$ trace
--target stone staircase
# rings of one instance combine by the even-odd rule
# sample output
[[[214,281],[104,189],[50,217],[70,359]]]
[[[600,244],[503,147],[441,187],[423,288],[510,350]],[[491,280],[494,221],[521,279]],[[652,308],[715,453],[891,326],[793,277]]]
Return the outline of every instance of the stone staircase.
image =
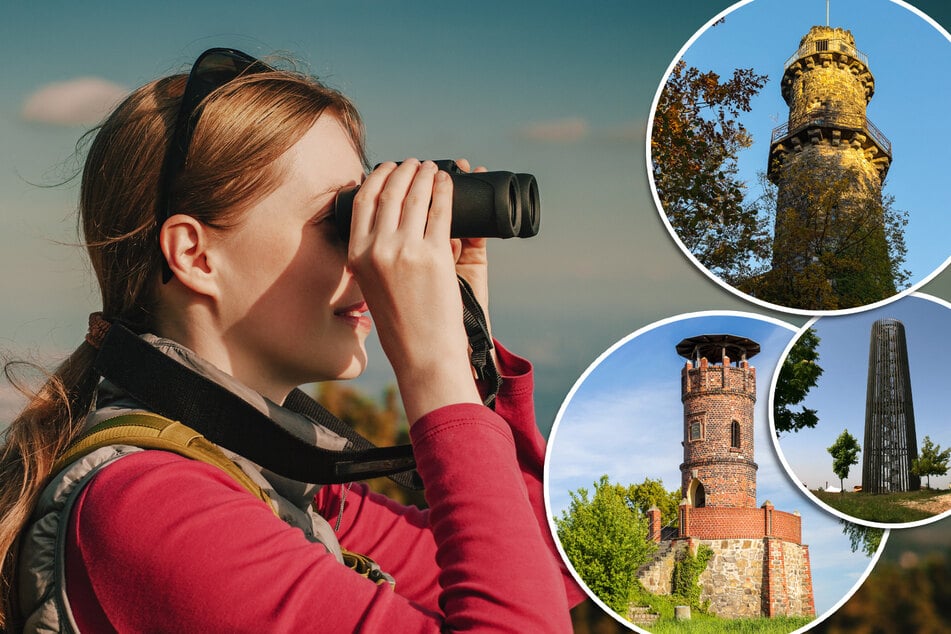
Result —
[[[628,609],[628,613],[626,616],[627,620],[638,626],[647,628],[653,625],[661,616],[652,612],[650,607],[642,606],[632,606]]]
[[[639,568],[636,573],[636,577],[646,589],[655,594],[669,594],[671,590],[670,586],[675,552],[670,541],[662,541],[651,560]]]

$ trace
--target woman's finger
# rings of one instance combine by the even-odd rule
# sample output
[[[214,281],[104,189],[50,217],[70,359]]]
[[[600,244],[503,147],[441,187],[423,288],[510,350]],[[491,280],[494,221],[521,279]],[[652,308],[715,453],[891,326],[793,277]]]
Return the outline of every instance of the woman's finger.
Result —
[[[421,238],[424,234],[429,215],[434,192],[434,182],[437,170],[435,163],[431,161],[424,161],[420,166],[413,179],[402,205],[402,213],[399,224],[399,231],[409,237]]]
[[[435,174],[428,220],[425,230],[425,239],[442,244],[449,240],[452,215],[452,204],[453,184],[449,174],[441,170]]]
[[[420,167],[419,161],[413,158],[409,158],[400,163],[389,175],[383,188],[378,197],[375,218],[372,230],[378,233],[388,233],[396,231],[400,225],[403,212],[404,202]]]
[[[351,234],[351,245],[354,241],[353,238],[359,239],[368,234],[374,226],[378,199],[390,175],[397,167],[394,162],[387,162],[379,165],[371,172],[363,182],[354,198],[352,205]]]

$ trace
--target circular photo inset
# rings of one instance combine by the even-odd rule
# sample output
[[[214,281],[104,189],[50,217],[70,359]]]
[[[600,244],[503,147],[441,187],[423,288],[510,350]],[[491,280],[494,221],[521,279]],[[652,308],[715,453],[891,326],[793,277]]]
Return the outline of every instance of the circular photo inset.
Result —
[[[647,326],[614,345],[581,376],[562,405],[551,434],[546,465],[546,502],[557,544],[575,576],[597,602],[622,623],[639,631],[669,628],[674,620],[748,620],[790,632],[813,624],[845,602],[871,568],[888,531],[845,522],[814,505],[784,471],[771,442],[766,408],[773,371],[796,330],[787,324],[753,314],[708,312],[684,315]]]
[[[801,314],[844,312],[879,304],[922,285],[948,264],[948,248],[943,238],[950,226],[942,199],[933,193],[945,177],[943,164],[934,160],[933,139],[951,135],[951,119],[946,116],[951,84],[939,80],[951,63],[949,34],[914,6],[889,0],[811,0],[792,4],[779,0],[756,0],[738,4],[713,19],[684,46],[659,86],[652,111],[647,142],[648,171],[655,202],[668,229],[686,255],[721,285],[761,305]]]
[[[947,425],[946,400],[948,385],[945,367],[951,355],[951,307],[941,300],[916,292],[881,308],[855,314],[814,319],[807,324],[786,352],[772,390],[772,435],[788,473],[812,499],[843,519],[878,527],[897,528],[921,525],[951,514],[951,428]]]

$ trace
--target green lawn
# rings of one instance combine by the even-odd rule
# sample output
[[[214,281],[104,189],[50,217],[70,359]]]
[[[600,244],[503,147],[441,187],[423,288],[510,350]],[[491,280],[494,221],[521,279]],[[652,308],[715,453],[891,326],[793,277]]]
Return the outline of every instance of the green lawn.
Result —
[[[787,634],[805,626],[812,621],[812,617],[791,617],[726,619],[707,616],[695,617],[688,620],[680,621],[666,620],[660,621],[650,628],[651,634],[678,634],[682,633],[699,634]]]
[[[932,517],[951,507],[951,490],[923,489],[917,491],[881,494],[874,494],[858,492],[831,493],[822,491],[812,491],[817,498],[845,514],[855,518],[886,523],[903,523],[916,521]],[[935,505],[928,510],[908,507],[908,503]]]

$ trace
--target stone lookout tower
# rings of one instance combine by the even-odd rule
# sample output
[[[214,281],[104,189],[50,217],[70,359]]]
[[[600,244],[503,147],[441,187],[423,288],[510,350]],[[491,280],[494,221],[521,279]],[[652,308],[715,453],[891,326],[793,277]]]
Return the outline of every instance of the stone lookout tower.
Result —
[[[672,594],[674,564],[703,545],[712,551],[705,571],[700,575],[701,599],[709,602],[709,611],[726,618],[815,614],[808,546],[802,544],[801,515],[777,510],[769,500],[757,507],[754,453],[754,406],[756,398],[756,371],[748,361],[760,351],[759,343],[737,335],[717,334],[686,338],[675,347],[678,354],[687,360],[680,374],[684,432],[682,474],[682,498],[676,527],[662,527],[661,511],[654,507],[647,512],[651,539],[660,544],[652,561],[637,570],[637,579],[653,594]]]
[[[882,185],[892,160],[891,142],[866,116],[866,109],[875,91],[875,80],[870,70],[867,56],[856,48],[852,33],[848,30],[815,25],[801,40],[799,47],[786,62],[781,82],[782,95],[789,108],[788,121],[772,131],[767,170],[768,177],[778,188],[773,253],[773,271],[788,269],[799,271],[820,257],[818,243],[802,238],[801,227],[829,223],[843,225],[850,214],[869,215],[868,204],[880,204]],[[885,285],[881,290],[882,297],[894,292],[894,282],[886,263],[885,269],[864,271],[864,284]],[[879,256],[887,261],[887,244],[882,230],[874,239]],[[839,280],[834,271],[830,281],[834,287],[855,284],[854,273]],[[878,215],[874,227],[881,226],[881,211],[878,205]],[[831,196],[836,199],[819,202],[822,196]],[[850,289],[838,288],[837,292],[847,295]]]
[[[761,350],[759,344],[749,339],[732,335],[703,335],[685,339],[676,347],[677,353],[688,360],[681,374],[682,401],[684,408],[684,461],[681,465],[683,498],[693,507],[741,507],[752,508],[756,506],[756,464],[753,460],[754,434],[753,413],[756,396],[755,370],[747,361]]]

